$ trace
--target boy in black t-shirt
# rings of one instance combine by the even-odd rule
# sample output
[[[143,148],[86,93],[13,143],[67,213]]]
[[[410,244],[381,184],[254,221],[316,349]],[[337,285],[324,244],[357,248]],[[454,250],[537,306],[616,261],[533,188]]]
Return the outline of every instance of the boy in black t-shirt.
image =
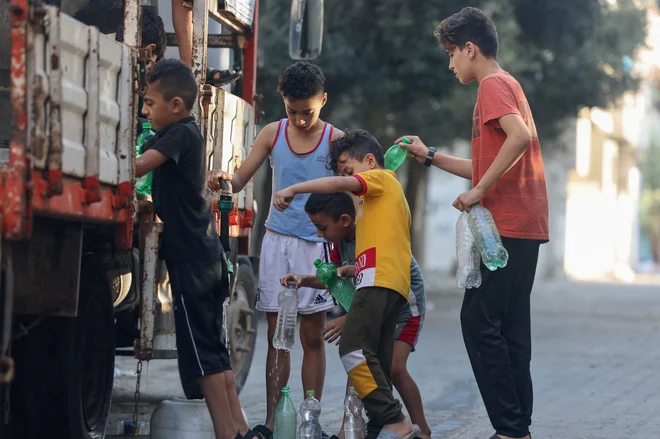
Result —
[[[156,213],[164,222],[160,258],[166,262],[173,293],[179,367],[186,368],[190,375],[197,376],[213,422],[216,439],[233,439],[254,437],[243,417],[231,369],[229,352],[221,341],[221,327],[223,303],[229,292],[228,275],[214,221],[204,165],[205,148],[202,135],[191,114],[198,88],[191,70],[181,60],[165,59],[151,66],[142,112],[157,133],[145,152],[135,161],[135,176],[139,177],[153,170],[152,193]]]

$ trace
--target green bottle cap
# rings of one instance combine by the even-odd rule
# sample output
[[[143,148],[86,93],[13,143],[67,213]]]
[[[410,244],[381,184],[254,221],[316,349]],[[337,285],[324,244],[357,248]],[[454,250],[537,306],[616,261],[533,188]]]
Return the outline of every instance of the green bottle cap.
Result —
[[[305,392],[306,396],[314,396],[315,394],[315,390],[308,390]]]
[[[320,259],[316,259],[314,262],[315,267],[317,267],[317,268],[321,267],[323,263]]]
[[[289,393],[290,395],[290,391],[289,387],[286,386],[282,388],[282,394],[288,395]]]
[[[409,144],[413,143],[406,137],[405,136],[402,140],[402,143]]]
[[[147,122],[146,122],[142,124],[142,127],[145,129],[151,129],[152,127],[151,123]]]

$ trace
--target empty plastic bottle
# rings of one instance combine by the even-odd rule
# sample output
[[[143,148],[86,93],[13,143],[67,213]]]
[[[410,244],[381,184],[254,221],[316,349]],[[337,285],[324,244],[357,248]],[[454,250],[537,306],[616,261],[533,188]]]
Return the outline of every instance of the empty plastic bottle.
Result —
[[[408,151],[402,148],[397,144],[395,144],[388,149],[384,156],[384,167],[389,170],[396,171],[404,162],[407,156]],[[402,143],[411,144],[411,141],[407,138],[402,138]]]
[[[356,392],[354,387],[350,386],[344,402],[344,425],[345,439],[364,439],[366,435],[366,428],[363,416],[362,417],[363,403]]]
[[[321,412],[321,404],[315,397],[315,390],[308,390],[306,393],[306,398],[301,405],[300,409],[301,419],[301,423],[298,430],[298,439],[322,439],[322,429],[319,420]]]
[[[508,253],[502,243],[500,235],[494,220],[490,211],[481,205],[476,204],[471,206],[468,218],[469,227],[472,232],[476,244],[479,249],[483,263],[489,270],[494,271],[497,269],[506,267],[508,260]]]
[[[318,259],[313,263],[317,269],[316,272],[317,277],[323,284],[327,286],[332,297],[348,312],[354,296],[354,289],[351,283],[346,279],[338,276],[336,266],[330,263],[324,263]]]
[[[150,123],[147,122],[142,124],[142,130],[137,139],[136,144],[136,158],[143,154],[143,148],[155,134]],[[152,177],[152,172],[150,172],[145,175],[136,179],[135,187],[137,192],[147,195],[151,195]]]
[[[287,387],[283,387],[281,397],[276,408],[273,435],[273,439],[295,439],[296,437],[297,416],[295,407],[290,397],[290,389]]]
[[[295,286],[295,282],[290,281],[284,289],[279,293],[278,300],[278,312],[276,329],[273,340],[273,345],[276,349],[288,351],[292,349],[295,345],[295,336],[298,308],[298,292]]]
[[[468,224],[468,213],[462,212],[459,217],[456,224],[456,250],[458,266],[456,277],[459,288],[476,288],[480,286],[482,279],[480,269],[481,256]]]

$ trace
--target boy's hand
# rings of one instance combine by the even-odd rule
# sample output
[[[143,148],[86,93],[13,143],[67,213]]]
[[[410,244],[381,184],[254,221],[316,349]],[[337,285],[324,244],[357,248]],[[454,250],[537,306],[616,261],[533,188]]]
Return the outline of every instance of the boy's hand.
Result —
[[[291,188],[286,188],[274,194],[273,200],[273,204],[278,210],[282,211],[286,210],[289,206],[295,195],[295,194]]]
[[[220,190],[221,186],[219,181],[220,179],[228,181],[232,181],[232,175],[226,172],[219,170],[213,170],[208,173],[208,179],[207,184],[210,189],[216,192]]]
[[[295,282],[295,288],[298,289],[302,287],[302,276],[293,274],[288,274],[284,276],[280,279],[280,281],[281,285],[286,287],[288,282],[291,282],[289,281]]]
[[[346,315],[335,319],[326,325],[323,330],[324,337],[326,342],[331,343],[336,341],[335,345],[339,345],[339,340],[342,334],[346,319]]]
[[[355,265],[349,265],[345,266],[342,266],[337,268],[337,273],[339,277],[347,278],[351,278],[356,276],[355,267]]]
[[[477,203],[482,199],[484,195],[484,191],[477,186],[467,192],[460,194],[457,198],[451,205],[462,212],[469,212],[471,206]]]
[[[429,149],[418,136],[412,135],[403,136],[396,140],[395,144],[398,144],[401,148],[406,150],[409,152],[408,156],[415,159],[419,162],[423,164],[425,162],[428,155]],[[404,137],[408,138],[412,142],[409,144],[403,143],[402,141]]]

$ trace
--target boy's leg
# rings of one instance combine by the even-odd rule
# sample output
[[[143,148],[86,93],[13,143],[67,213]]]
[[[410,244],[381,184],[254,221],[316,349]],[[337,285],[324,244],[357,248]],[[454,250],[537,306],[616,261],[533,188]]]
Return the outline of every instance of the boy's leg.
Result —
[[[426,420],[423,407],[422,398],[418,386],[407,370],[407,361],[416,344],[419,333],[423,324],[423,316],[418,316],[412,317],[412,314],[406,321],[402,322],[401,319],[397,325],[397,332],[395,336],[394,347],[394,352],[391,373],[393,383],[400,395],[413,423],[419,426],[421,431],[418,437],[425,439],[431,438],[431,430]]]
[[[172,0],[172,19],[178,43],[178,47],[180,60],[190,67],[192,68],[192,40],[193,36],[192,15],[192,8],[183,0]]]
[[[302,377],[303,390],[314,390],[316,398],[320,401],[322,396],[326,371],[325,343],[322,332],[325,325],[325,311],[307,315],[301,315],[300,332],[301,343],[303,348]]]
[[[249,429],[241,408],[240,402],[235,382],[235,377],[232,371],[228,371],[224,373],[225,377],[226,388],[231,414],[238,431],[241,435],[245,435]]]
[[[259,285],[255,309],[266,313],[268,329],[266,334],[268,341],[268,349],[266,363],[266,393],[267,403],[266,418],[263,425],[272,431],[274,424],[275,409],[281,395],[281,388],[287,385],[290,373],[290,357],[288,352],[276,350],[272,343],[277,324],[278,296],[283,287],[279,284],[279,279],[290,272],[287,247],[290,237],[267,230],[262,242],[259,269]]]
[[[266,371],[266,388],[267,406],[266,419],[264,424],[272,433],[275,419],[275,410],[281,396],[281,388],[287,385],[290,375],[290,355],[288,351],[279,351],[275,349],[272,343],[277,324],[277,313],[267,312],[268,336],[268,347]]]
[[[346,321],[339,348],[340,357],[352,383],[363,402],[370,421],[370,426],[406,427],[400,403],[394,399],[389,380],[389,376],[385,373],[391,368],[393,339],[397,318],[405,302],[398,293],[384,288],[370,287],[357,290]],[[389,334],[389,346],[380,346],[384,338]],[[410,430],[408,425],[408,430],[401,433],[407,434]]]
[[[234,418],[225,415],[232,412],[231,392],[226,391],[233,386],[235,390],[229,352],[221,341],[221,325],[224,300],[227,296],[227,272],[223,261],[198,261],[184,263],[168,262],[167,265],[173,292],[177,347],[179,359],[179,367],[188,370],[190,375],[198,377],[213,423],[216,437],[223,439],[234,439],[244,425],[237,425]]]
[[[519,240],[503,238],[505,248],[519,248],[520,257],[511,262],[517,275],[512,284],[506,310],[506,315],[503,320],[502,333],[507,342],[513,374],[522,414],[528,428],[531,424],[531,419],[533,407],[533,390],[530,370],[531,354],[531,332],[530,301],[537,265],[540,242],[529,240]]]
[[[326,370],[325,342],[322,331],[325,325],[326,313],[334,307],[335,303],[328,291],[324,289],[300,288],[298,292],[299,298],[298,310],[301,316],[300,333],[300,338],[303,351],[303,358],[301,374],[304,390],[315,390],[317,399],[321,400]],[[328,262],[329,249],[325,244],[287,236],[288,262],[290,267],[296,274],[313,275],[317,272],[313,262],[317,259]]]
[[[502,333],[502,320],[505,314],[506,303],[510,300],[509,293],[514,279],[521,274],[514,269],[519,264],[513,261],[521,257],[516,247],[509,244],[507,248],[509,255],[509,263],[507,267],[491,272],[481,263],[482,284],[477,289],[466,289],[461,312],[461,323],[464,341],[478,386],[492,425],[498,434],[510,437],[521,438],[528,435],[528,426],[523,413],[518,395],[507,341]]]

